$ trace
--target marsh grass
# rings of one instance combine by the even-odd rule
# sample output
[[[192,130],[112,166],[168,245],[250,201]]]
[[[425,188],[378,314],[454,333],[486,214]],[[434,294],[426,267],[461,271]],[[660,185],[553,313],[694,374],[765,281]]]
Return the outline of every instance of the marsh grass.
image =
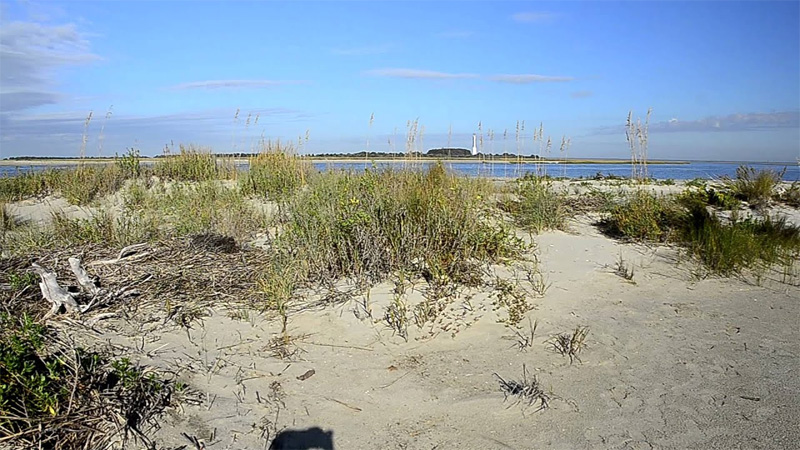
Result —
[[[736,197],[747,202],[755,207],[762,208],[768,206],[775,192],[775,188],[779,185],[787,168],[785,168],[781,171],[769,170],[760,170],[744,165],[737,167],[735,179],[724,177],[723,182],[728,190]]]
[[[628,239],[643,241],[665,241],[669,237],[669,233],[679,214],[673,201],[642,190],[635,190],[624,201],[611,207],[609,220],[601,223],[606,232],[612,235]]]
[[[742,274],[749,270],[759,276],[776,265],[790,271],[800,256],[800,228],[787,222],[784,217],[771,217],[739,219],[735,215],[728,221],[722,221],[709,207],[706,196],[691,194],[678,196],[675,200],[659,197],[643,191],[636,191],[624,202],[614,207],[610,212],[608,220],[603,224],[606,231],[613,235],[643,241],[670,242],[682,246],[689,255],[697,259],[712,274],[727,276]]]
[[[181,181],[203,181],[229,179],[236,179],[237,172],[233,162],[219,158],[209,150],[191,146],[185,146],[179,145],[180,152],[174,155],[167,152],[156,162],[152,169],[152,173],[162,179]]]
[[[270,142],[262,143],[262,151],[257,155],[249,159],[249,171],[239,177],[239,186],[244,194],[261,196],[274,200],[286,197],[308,182],[314,169],[310,162],[296,155],[291,145],[282,145],[279,141],[275,143]]]
[[[800,228],[787,223],[785,217],[773,218],[768,216],[762,219],[733,220],[730,224],[725,224],[714,214],[709,212],[702,204],[697,203],[689,207],[687,218],[681,230],[681,238],[689,253],[701,261],[711,273],[727,276],[741,273],[746,269],[753,269],[758,273],[767,270],[774,265],[792,267],[800,257]]]
[[[566,196],[555,192],[549,179],[545,177],[527,175],[518,181],[515,190],[517,201],[507,199],[501,203],[501,207],[512,215],[519,226],[536,233],[552,229],[565,229],[569,215],[567,207]]]
[[[487,198],[492,190],[486,181],[462,178],[449,174],[440,163],[427,171],[367,171],[361,174],[329,172],[321,175],[288,202],[282,225],[283,231],[275,243],[278,251],[305,263],[303,271],[309,280],[335,279],[352,276],[372,280],[380,280],[397,270],[455,281],[463,281],[475,261],[495,261],[518,254],[521,245],[503,225],[489,223]]]

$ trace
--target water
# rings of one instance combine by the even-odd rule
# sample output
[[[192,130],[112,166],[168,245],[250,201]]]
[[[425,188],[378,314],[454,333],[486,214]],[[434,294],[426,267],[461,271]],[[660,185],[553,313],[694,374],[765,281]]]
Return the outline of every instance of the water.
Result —
[[[656,164],[648,166],[648,175],[653,178],[662,179],[687,180],[698,178],[719,178],[723,176],[735,177],[736,168],[743,163],[697,162],[686,164]],[[445,165],[450,169],[463,175],[508,178],[518,177],[527,173],[536,173],[537,165],[533,163],[514,164],[500,163],[460,162],[449,163]],[[599,173],[605,176],[609,175],[627,177],[631,176],[631,167],[627,164],[542,164],[538,166],[547,174],[556,177],[565,176],[569,178],[593,178]],[[313,164],[320,171],[332,169],[361,171],[367,168],[401,168],[405,166],[427,167],[434,163],[429,161],[416,163],[399,161],[371,163],[349,161],[343,162],[319,162]],[[49,168],[58,169],[73,167],[75,165],[51,165],[25,164],[17,166],[0,166],[0,176],[13,176],[19,173],[43,171]],[[779,171],[787,167],[783,179],[787,181],[800,181],[800,166],[793,164],[787,165],[756,163],[747,163],[751,167],[760,170],[766,169]],[[240,166],[245,171],[247,167],[246,163]]]

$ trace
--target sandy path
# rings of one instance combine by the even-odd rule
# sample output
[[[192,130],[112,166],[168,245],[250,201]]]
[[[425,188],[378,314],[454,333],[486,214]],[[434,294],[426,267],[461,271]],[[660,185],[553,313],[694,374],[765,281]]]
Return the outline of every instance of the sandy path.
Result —
[[[164,445],[185,445],[181,431],[205,439],[208,449],[262,449],[276,430],[295,431],[299,442],[337,449],[624,449],[793,448],[800,439],[800,411],[799,288],[767,281],[767,287],[755,286],[736,279],[693,279],[689,263],[678,264],[674,250],[620,244],[599,234],[590,224],[575,222],[573,235],[556,231],[536,237],[543,269],[552,285],[528,315],[539,323],[533,346],[520,352],[510,331],[496,321],[489,299],[477,293],[470,301],[469,325],[453,336],[444,332],[431,339],[399,339],[380,321],[356,318],[353,302],[293,315],[288,326],[291,336],[300,336],[297,354],[287,361],[272,356],[266,343],[280,331],[278,323],[253,313],[247,320],[233,320],[220,310],[192,329],[145,334],[141,362],[182,371],[182,378],[199,391],[205,404],[188,406],[164,419],[156,438]],[[554,396],[549,409],[539,412],[505,400],[493,372],[507,379],[521,379],[523,362]],[[588,346],[573,365],[543,342],[556,333],[571,331],[575,326],[590,326]],[[619,256],[635,267],[634,285],[613,272]],[[103,337],[133,348],[142,348],[142,337],[108,333]],[[372,290],[376,306],[390,297],[390,283]]]

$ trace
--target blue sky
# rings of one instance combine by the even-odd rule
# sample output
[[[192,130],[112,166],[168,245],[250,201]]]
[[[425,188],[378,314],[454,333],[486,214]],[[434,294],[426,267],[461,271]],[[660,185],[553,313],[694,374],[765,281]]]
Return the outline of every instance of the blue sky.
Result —
[[[570,157],[628,157],[624,126],[629,111],[642,118],[652,106],[649,138],[650,158],[761,161],[793,161],[800,156],[800,1],[631,2],[379,1],[370,2],[110,1],[0,1],[0,156],[80,154],[87,114],[93,112],[86,133],[86,155],[112,155],[134,146],[147,155],[159,154],[167,143],[204,145],[218,152],[251,151],[260,137],[296,142],[303,135],[301,153],[356,152],[368,147],[374,151],[405,150],[408,120],[419,119],[420,149],[448,145],[470,147],[472,133],[484,134],[484,151],[516,153],[516,122],[526,122],[520,141],[524,154],[540,153],[532,137],[540,122],[555,144],[551,156],[557,156],[562,135],[571,138]]]

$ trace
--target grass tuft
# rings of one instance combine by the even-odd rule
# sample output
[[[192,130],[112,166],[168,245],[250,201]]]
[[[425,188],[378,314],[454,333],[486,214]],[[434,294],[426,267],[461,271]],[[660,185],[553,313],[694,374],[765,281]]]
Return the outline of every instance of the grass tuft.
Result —
[[[735,197],[748,202],[751,206],[762,208],[768,206],[777,186],[781,181],[786,170],[785,167],[782,171],[768,170],[760,170],[744,165],[737,167],[735,179],[723,178],[725,185]]]

